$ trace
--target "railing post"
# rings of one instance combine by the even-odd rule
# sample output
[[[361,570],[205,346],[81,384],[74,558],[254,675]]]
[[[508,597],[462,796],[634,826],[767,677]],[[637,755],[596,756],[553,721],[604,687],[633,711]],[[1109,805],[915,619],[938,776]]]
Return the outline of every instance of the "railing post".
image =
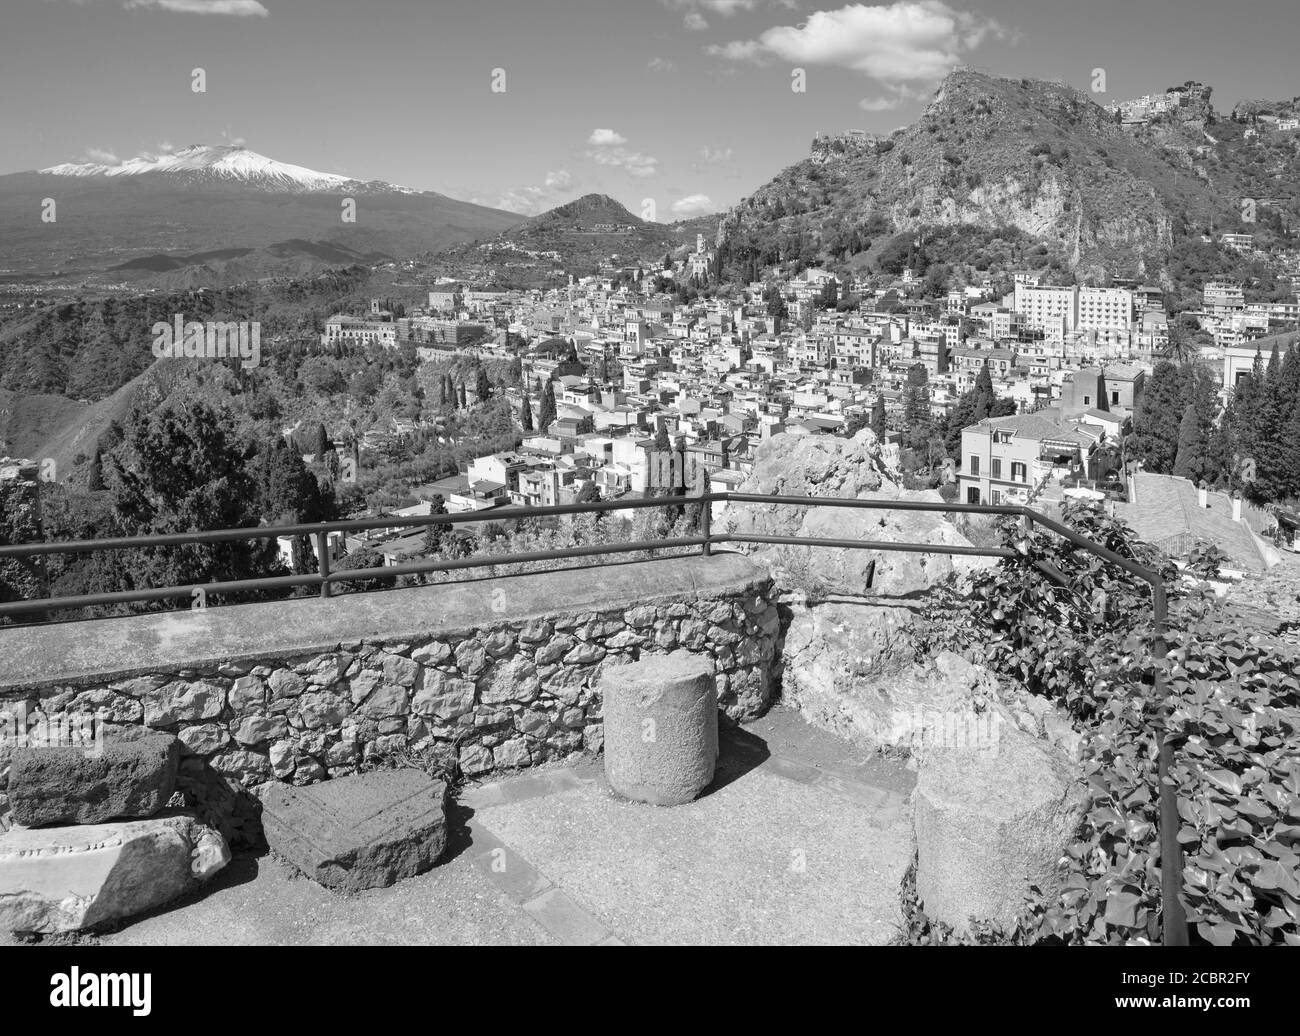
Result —
[[[1183,859],[1178,837],[1180,822],[1177,806],[1177,794],[1170,777],[1173,761],[1173,747],[1166,738],[1164,730],[1158,727],[1156,731],[1158,750],[1157,774],[1160,787],[1159,809],[1160,817],[1161,873],[1163,913],[1162,918],[1163,946],[1187,946],[1189,939],[1186,917],[1179,895],[1182,884]],[[1167,616],[1167,603],[1163,578],[1158,574],[1153,585],[1155,638],[1152,652],[1157,663],[1166,657],[1167,647],[1164,636]],[[1163,724],[1164,683],[1162,674],[1157,664],[1153,688],[1157,703],[1157,724]]]
[[[704,538],[702,549],[703,556],[707,557],[711,556],[711,515],[712,501],[708,494],[704,494],[704,498],[701,505],[700,521],[701,533]]]
[[[329,598],[331,594],[331,587],[328,579],[330,572],[329,541],[329,534],[325,531],[315,533],[315,538],[318,560],[318,570],[321,577],[320,594],[321,598]]]

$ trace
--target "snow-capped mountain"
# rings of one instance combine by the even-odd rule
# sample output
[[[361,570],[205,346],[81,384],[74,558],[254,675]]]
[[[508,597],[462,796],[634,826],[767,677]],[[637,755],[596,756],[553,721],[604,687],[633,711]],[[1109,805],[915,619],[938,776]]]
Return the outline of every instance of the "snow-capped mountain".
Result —
[[[161,177],[174,184],[200,187],[206,185],[239,186],[274,192],[361,193],[391,193],[418,194],[423,192],[379,181],[362,181],[338,174],[321,172],[300,166],[277,161],[243,147],[228,145],[208,145],[196,144],[176,151],[155,155],[144,155],[113,165],[94,163],[65,163],[38,170],[41,174],[65,177],[97,178],[102,177]]]
[[[118,283],[142,281],[166,287],[214,286],[270,276],[297,275],[330,266],[380,263],[489,237],[522,222],[518,215],[376,180],[366,181],[281,162],[242,147],[227,145],[194,145],[173,152],[141,156],[118,164],[66,163],[40,170],[0,175],[0,277]]]

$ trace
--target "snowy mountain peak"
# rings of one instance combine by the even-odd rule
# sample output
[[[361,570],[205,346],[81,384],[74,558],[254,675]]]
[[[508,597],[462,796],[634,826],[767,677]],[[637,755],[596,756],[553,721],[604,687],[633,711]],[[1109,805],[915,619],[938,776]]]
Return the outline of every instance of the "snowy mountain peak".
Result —
[[[159,175],[187,185],[210,184],[244,185],[261,190],[292,193],[349,191],[419,193],[410,189],[376,181],[361,181],[341,175],[321,172],[295,165],[280,162],[239,146],[194,144],[178,150],[157,155],[145,154],[116,165],[64,163],[40,170],[43,174],[84,177],[105,177]]]

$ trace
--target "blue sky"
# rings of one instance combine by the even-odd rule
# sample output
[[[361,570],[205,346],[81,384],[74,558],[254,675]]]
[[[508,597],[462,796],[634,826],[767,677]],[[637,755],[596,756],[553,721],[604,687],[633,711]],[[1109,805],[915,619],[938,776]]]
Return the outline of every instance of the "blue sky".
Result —
[[[1246,0],[1217,4],[1167,0],[914,0],[873,6],[820,0],[20,0],[5,0],[0,18],[0,131],[6,143],[0,173],[69,161],[122,159],[196,143],[238,142],[275,159],[357,177],[381,179],[532,214],[591,191],[612,194],[635,212],[651,197],[661,220],[723,209],[805,154],[814,132],[855,128],[881,133],[914,120],[946,70],[961,63],[1001,74],[1059,79],[1088,90],[1095,67],[1107,71],[1107,100],[1139,96],[1194,77],[1213,86],[1220,111],[1243,99],[1300,95],[1293,50],[1300,31],[1297,0]],[[791,91],[791,70],[806,69],[807,92]],[[206,93],[191,90],[191,70],[205,69]],[[505,70],[505,92],[491,90],[495,69]]]

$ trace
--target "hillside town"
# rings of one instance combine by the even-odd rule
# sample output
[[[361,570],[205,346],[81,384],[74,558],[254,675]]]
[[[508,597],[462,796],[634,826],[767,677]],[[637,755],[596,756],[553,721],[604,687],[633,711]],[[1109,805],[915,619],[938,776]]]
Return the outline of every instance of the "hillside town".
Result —
[[[714,297],[683,304],[650,288],[706,276],[714,255],[701,234],[694,250],[668,268],[580,278],[556,290],[482,290],[456,283],[438,284],[399,318],[374,301],[366,318],[337,315],[326,323],[322,345],[415,345],[423,362],[459,355],[518,362],[522,384],[504,389],[523,431],[518,448],[476,456],[454,476],[418,487],[420,502],[400,513],[427,514],[436,496],[452,513],[644,495],[655,490],[656,455],[669,448],[706,473],[695,485],[720,492],[734,489],[750,473],[757,444],[775,435],[846,436],[870,425],[885,444],[885,457],[904,477],[961,503],[1059,505],[1067,494],[1109,498],[1162,543],[1208,538],[1237,544],[1232,556],[1244,570],[1266,567],[1271,554],[1259,534],[1291,536],[1296,516],[1236,501],[1169,475],[1138,472],[1120,452],[1156,363],[1170,353],[1170,320],[1160,288],[1143,284],[1047,285],[1035,274],[1017,273],[1007,293],[988,282],[935,296],[907,269],[894,282],[842,282],[824,268],[744,288],[742,299]],[[1241,284],[1205,283],[1202,310],[1181,316],[1200,324],[1192,358],[1215,372],[1221,402],[1250,371],[1258,353],[1300,326],[1300,253],[1279,257],[1296,293],[1289,302],[1247,302]],[[959,429],[948,426],[984,376],[999,404],[991,415]],[[1166,496],[1192,498],[1186,521],[1170,521]],[[382,550],[390,563],[417,551],[417,536]],[[926,409],[927,442],[908,435],[918,404]],[[417,431],[419,420],[394,418],[391,436]],[[391,433],[375,428],[361,445],[380,449]],[[1254,534],[1235,535],[1244,521]]]

